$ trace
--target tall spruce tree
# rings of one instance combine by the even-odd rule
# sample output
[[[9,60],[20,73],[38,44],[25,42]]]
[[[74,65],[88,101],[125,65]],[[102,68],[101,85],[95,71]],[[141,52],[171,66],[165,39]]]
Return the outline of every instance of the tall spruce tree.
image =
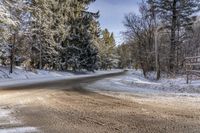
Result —
[[[32,46],[32,56],[31,54],[32,60],[32,64],[36,67],[41,69],[42,68],[60,69],[60,58],[61,43],[65,38],[68,32],[68,27],[67,20],[70,9],[69,8],[70,0],[59,1],[53,0],[32,0],[30,5],[31,7],[31,12],[30,10],[32,25],[31,24]]]
[[[95,23],[97,18],[99,17],[99,13],[94,13],[87,11],[87,6],[92,2],[94,2],[94,0],[86,0],[84,1],[76,0],[71,3],[71,11],[69,15],[70,17],[68,23],[70,26],[69,30],[69,34],[66,38],[62,45],[64,48],[62,55],[63,60],[62,60],[65,64],[66,68],[72,67],[74,71],[84,69],[91,71],[92,71],[97,68],[97,60],[98,60],[97,56],[98,52],[96,47],[95,46],[95,40],[97,36],[98,38],[98,32],[94,32],[95,28],[93,27],[98,25]]]

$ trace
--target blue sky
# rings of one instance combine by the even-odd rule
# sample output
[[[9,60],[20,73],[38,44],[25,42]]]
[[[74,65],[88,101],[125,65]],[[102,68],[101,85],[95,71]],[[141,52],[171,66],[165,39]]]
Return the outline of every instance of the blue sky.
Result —
[[[122,42],[123,38],[120,33],[122,31],[125,29],[123,25],[124,15],[128,13],[133,12],[138,13],[138,3],[139,3],[143,0],[96,0],[96,2],[91,4],[89,7],[89,10],[92,11],[100,11],[100,15],[101,15],[99,20],[102,28],[107,28],[110,30],[108,31],[114,32],[116,40],[118,44]]]

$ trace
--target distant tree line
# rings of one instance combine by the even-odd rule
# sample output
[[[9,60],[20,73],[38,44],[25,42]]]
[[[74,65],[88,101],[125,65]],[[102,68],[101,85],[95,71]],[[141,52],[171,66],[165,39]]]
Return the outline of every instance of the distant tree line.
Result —
[[[97,69],[106,69],[117,68],[119,64],[119,58],[113,33],[110,33],[107,29],[101,30],[98,20],[100,16],[99,12],[92,12],[88,11],[88,5],[96,0],[0,0],[0,64],[4,66],[10,66],[10,71],[12,74],[12,69],[15,65],[24,67],[28,70],[37,69],[62,70],[75,70],[73,71],[84,70],[93,71]]]
[[[127,47],[131,47],[131,61],[134,65],[134,67],[142,69],[145,76],[147,76],[148,72],[157,71],[157,77],[159,80],[160,73],[164,72],[173,75],[182,72],[184,68],[184,61],[185,57],[199,55],[200,45],[199,31],[200,25],[200,17],[194,15],[199,12],[200,6],[200,0],[145,0],[140,5],[140,14],[136,14],[132,13],[126,15],[124,21],[124,25],[126,28],[124,35],[126,40],[125,43]]]

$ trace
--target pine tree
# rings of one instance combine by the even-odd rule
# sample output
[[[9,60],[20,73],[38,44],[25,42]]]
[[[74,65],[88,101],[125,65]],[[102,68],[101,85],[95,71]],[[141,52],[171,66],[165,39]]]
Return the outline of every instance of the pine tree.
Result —
[[[6,37],[7,39],[9,35],[8,30],[9,26],[14,24],[14,21],[10,19],[10,15],[8,7],[1,1],[0,2],[0,40],[2,45],[2,42],[6,40]]]
[[[70,26],[69,30],[69,34],[66,38],[66,39],[63,43],[64,51],[63,49],[62,57],[63,57],[62,61],[65,62],[65,65],[68,69],[68,67],[72,67],[75,72],[78,68],[79,70],[84,69],[91,71],[95,70],[97,66],[97,54],[98,52],[95,46],[95,40],[98,36],[98,32],[94,31],[98,28],[93,28],[98,25],[95,23],[97,18],[99,17],[99,13],[94,13],[87,11],[87,5],[94,1],[93,0],[81,1],[76,0],[71,3],[71,8],[70,17],[68,23]]]
[[[16,56],[15,53],[15,48],[17,44],[17,40],[16,36],[17,36],[20,30],[20,18],[22,13],[23,5],[23,0],[8,0],[6,1],[1,1],[1,5],[3,6],[2,10],[4,10],[4,28],[8,30],[9,32],[7,39],[4,43],[3,48],[1,49],[3,53],[8,53],[9,56],[7,57],[2,57],[5,58],[9,58],[10,66],[10,73],[14,72],[13,71],[14,61]],[[5,49],[6,47],[6,51]],[[4,52],[5,51],[7,52]]]
[[[75,69],[84,69],[92,71],[97,68],[98,52],[96,45],[98,43],[99,31],[99,24],[97,20],[99,13],[93,13],[88,11],[88,5],[95,0],[86,0],[82,1],[78,0],[20,0],[0,0],[0,6],[2,7],[0,10],[0,32],[1,50],[0,55],[3,59],[8,60],[10,56],[10,60],[18,65],[23,65],[24,63],[26,67],[34,68],[63,69],[63,65],[71,65],[76,64]],[[9,55],[6,57],[2,56]]]
[[[100,67],[103,69],[113,68],[117,67],[118,63],[118,61],[119,61],[117,56],[116,45],[114,37],[114,34],[109,32],[108,29],[106,29],[102,31],[102,35],[101,40],[98,46],[99,47],[100,61],[100,65],[101,63]]]
[[[69,9],[69,5],[70,1],[43,0],[32,0],[31,5],[31,15],[32,23],[31,27],[32,42],[33,40],[32,47],[32,64],[35,64],[39,69],[43,68],[60,69],[60,61],[59,54],[60,56],[61,43],[65,38],[68,32],[67,18],[70,10]]]

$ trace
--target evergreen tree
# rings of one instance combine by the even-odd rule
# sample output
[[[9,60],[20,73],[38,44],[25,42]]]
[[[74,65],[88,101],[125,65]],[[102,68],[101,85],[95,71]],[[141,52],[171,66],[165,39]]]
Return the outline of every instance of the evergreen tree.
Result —
[[[14,61],[16,56],[15,53],[15,48],[17,45],[17,40],[16,36],[17,36],[20,30],[20,18],[23,11],[23,5],[24,7],[23,0],[8,0],[6,1],[2,1],[0,2],[3,8],[1,9],[4,11],[3,16],[4,16],[3,23],[5,24],[4,27],[7,31],[7,38],[4,42],[1,49],[2,50],[1,53],[3,53],[1,57],[2,60],[5,60],[9,58],[10,69],[10,73],[14,72],[13,71]]]
[[[61,43],[65,38],[68,32],[67,17],[68,19],[69,9],[69,5],[70,1],[43,0],[32,0],[31,3],[31,17],[32,23],[31,27],[32,43],[32,64],[36,65],[37,68],[44,68],[59,69],[60,63],[60,58],[59,58],[61,47]]]
[[[101,69],[106,69],[111,68],[109,69],[117,67],[118,63],[118,59],[117,54],[115,41],[114,36],[114,34],[109,32],[108,29],[106,29],[102,31],[102,35],[99,45],[98,44],[100,59],[100,65]]]
[[[63,60],[61,61],[65,62],[65,65],[68,69],[68,67],[72,67],[75,72],[78,68],[79,70],[84,69],[91,71],[92,71],[97,68],[97,56],[98,52],[95,46],[95,40],[97,36],[98,38],[98,32],[95,32],[94,29],[98,29],[93,27],[93,26],[97,26],[95,22],[98,17],[99,17],[99,13],[95,13],[89,12],[87,10],[87,5],[95,1],[93,0],[81,1],[77,0],[72,2],[70,6],[71,6],[70,18],[68,22],[70,26],[69,30],[69,34],[66,38],[66,39],[63,43],[63,45],[64,49],[62,54]]]
[[[23,65],[30,70],[33,68],[64,69],[63,65],[64,66],[69,66],[75,69],[84,69],[92,71],[97,68],[98,56],[98,50],[96,46],[98,42],[99,36],[99,25],[98,21],[99,13],[93,13],[88,11],[88,5],[95,0],[86,0],[82,1],[78,0],[11,0],[0,0],[0,43],[1,50],[0,52],[1,60],[7,60],[5,62],[10,60],[12,67],[14,62],[17,65]]]

